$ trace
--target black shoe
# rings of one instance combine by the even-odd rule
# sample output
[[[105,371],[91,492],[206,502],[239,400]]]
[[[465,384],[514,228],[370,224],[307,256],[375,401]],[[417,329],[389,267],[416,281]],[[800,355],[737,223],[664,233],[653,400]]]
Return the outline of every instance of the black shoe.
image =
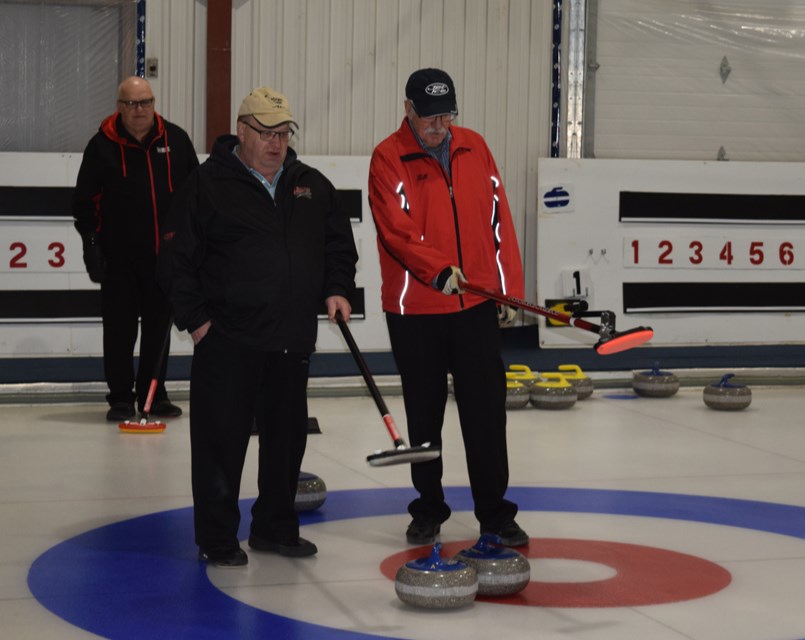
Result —
[[[496,530],[484,529],[482,527],[481,534],[492,534],[499,537],[503,546],[512,547],[520,547],[529,544],[529,536],[513,519]]]
[[[429,544],[433,543],[440,532],[440,523],[436,522],[420,517],[415,517],[409,525],[406,531],[406,539],[409,544]]]
[[[206,562],[210,565],[223,568],[240,567],[248,564],[248,556],[239,546],[239,548],[218,550],[214,549],[206,550],[200,548],[198,556],[200,561]]]
[[[135,414],[133,403],[123,402],[117,402],[112,404],[106,415],[106,421],[119,422],[134,418]]]
[[[257,551],[268,552],[273,552],[286,557],[307,557],[317,554],[317,548],[315,544],[303,538],[299,537],[295,540],[290,542],[285,542],[271,541],[251,534],[248,541],[249,547]]]
[[[181,408],[173,404],[167,399],[156,403],[151,407],[151,411],[149,412],[149,416],[164,417],[168,418],[181,416],[183,412]]]

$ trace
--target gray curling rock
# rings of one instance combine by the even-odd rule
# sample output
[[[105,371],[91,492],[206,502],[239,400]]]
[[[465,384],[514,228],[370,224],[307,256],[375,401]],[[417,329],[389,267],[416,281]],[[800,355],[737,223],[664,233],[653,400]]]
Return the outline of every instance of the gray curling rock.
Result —
[[[673,396],[679,390],[680,382],[677,376],[673,372],[660,370],[658,363],[654,363],[653,369],[649,371],[637,372],[633,374],[632,386],[635,392],[640,396],[657,398]]]
[[[752,396],[750,388],[742,384],[733,383],[729,380],[735,375],[730,373],[724,375],[719,382],[713,383],[707,386],[703,390],[703,399],[706,406],[716,410],[735,411],[745,409],[751,404]]]
[[[574,387],[576,391],[578,400],[581,401],[591,396],[594,390],[594,385],[592,380],[584,374],[578,365],[561,365],[557,368]]]
[[[530,390],[530,401],[532,405],[539,409],[556,410],[561,410],[570,408],[574,406],[577,400],[577,393],[573,385],[566,380],[563,375],[547,373],[543,375],[546,379],[535,384]]]
[[[507,380],[506,409],[519,409],[525,407],[529,401],[529,390],[527,386],[520,381]]]
[[[471,604],[474,600],[478,591],[478,577],[475,569],[462,562],[440,558],[441,544],[437,543],[429,556],[406,563],[398,569],[395,582],[396,594],[401,601],[412,606],[431,609],[452,609],[464,607]]]
[[[324,481],[318,476],[311,473],[302,472],[300,472],[294,506],[296,511],[308,511],[316,509],[322,506],[326,499],[327,491]]]
[[[528,584],[530,580],[530,563],[522,554],[515,550],[502,545],[499,537],[495,535],[483,534],[475,545],[456,554],[453,559],[474,568],[478,577],[478,595],[489,596],[498,596],[511,595],[522,591]]]

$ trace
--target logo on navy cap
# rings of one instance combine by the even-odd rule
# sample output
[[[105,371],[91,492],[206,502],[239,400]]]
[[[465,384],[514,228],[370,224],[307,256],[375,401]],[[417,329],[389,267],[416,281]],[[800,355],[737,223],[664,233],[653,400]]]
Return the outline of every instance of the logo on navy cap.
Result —
[[[450,92],[448,85],[442,82],[436,82],[428,85],[425,89],[426,93],[431,96],[441,96],[446,95]]]

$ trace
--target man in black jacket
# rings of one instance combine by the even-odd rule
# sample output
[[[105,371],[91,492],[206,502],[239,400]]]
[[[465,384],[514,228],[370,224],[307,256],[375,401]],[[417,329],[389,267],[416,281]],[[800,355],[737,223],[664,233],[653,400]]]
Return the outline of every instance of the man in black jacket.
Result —
[[[338,312],[349,321],[357,257],[349,216],[340,206],[335,188],[321,173],[299,161],[288,143],[297,127],[285,96],[262,86],[243,99],[237,118],[237,135],[225,135],[216,139],[210,157],[188,180],[174,202],[159,264],[160,280],[172,300],[177,328],[189,331],[195,345],[191,372],[190,421],[195,537],[201,560],[219,566],[243,566],[249,561],[237,538],[240,515],[238,504],[242,471],[253,422],[259,433],[258,496],[252,508],[249,547],[296,558],[316,554],[316,545],[299,536],[299,520],[293,504],[307,437],[307,385],[310,354],[315,350],[319,309],[323,303],[332,322]]]
[[[85,149],[75,189],[73,210],[75,225],[83,240],[85,265],[91,280],[101,284],[104,370],[109,390],[107,420],[118,422],[134,417],[134,400],[142,412],[170,322],[170,308],[167,298],[156,283],[156,259],[160,246],[161,226],[167,214],[174,191],[198,164],[196,152],[186,132],[158,115],[154,108],[155,97],[147,80],[134,76],[122,81],[118,93],[118,111],[106,118]],[[169,401],[164,382],[168,361],[164,357],[149,415],[168,417],[181,416],[181,409]],[[134,351],[140,320],[142,324],[138,370],[134,372]]]

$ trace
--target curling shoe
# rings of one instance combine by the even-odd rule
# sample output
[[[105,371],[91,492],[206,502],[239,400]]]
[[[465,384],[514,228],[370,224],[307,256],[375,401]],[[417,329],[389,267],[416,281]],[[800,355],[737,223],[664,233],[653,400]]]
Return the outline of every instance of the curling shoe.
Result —
[[[183,412],[181,408],[173,404],[169,400],[165,399],[154,404],[149,412],[149,416],[162,417],[169,418],[181,416]]]
[[[248,555],[239,547],[231,549],[200,549],[198,557],[200,561],[205,562],[212,566],[223,568],[231,568],[244,566],[248,564]]]
[[[496,530],[482,530],[481,534],[492,534],[499,537],[503,546],[512,547],[520,547],[529,544],[529,536],[513,519]]]
[[[135,414],[133,403],[125,402],[117,402],[112,404],[106,415],[106,420],[112,422],[120,422],[134,418]]]
[[[420,517],[415,517],[409,525],[406,531],[406,539],[409,544],[431,544],[435,542],[436,537],[440,532],[440,523],[436,522]]]
[[[301,537],[288,541],[283,542],[270,540],[251,534],[248,540],[249,547],[256,551],[276,553],[286,557],[307,557],[315,555],[318,551],[315,544]]]

